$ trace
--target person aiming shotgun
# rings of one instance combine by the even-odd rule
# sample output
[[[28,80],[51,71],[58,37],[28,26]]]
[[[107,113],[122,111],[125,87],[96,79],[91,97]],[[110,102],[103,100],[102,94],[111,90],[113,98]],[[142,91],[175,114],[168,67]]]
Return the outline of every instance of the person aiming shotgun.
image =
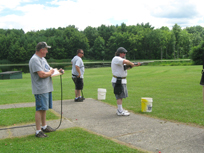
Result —
[[[123,109],[122,104],[123,98],[124,98],[128,97],[128,93],[126,83],[127,85],[126,75],[127,77],[127,70],[131,69],[132,67],[139,66],[142,64],[138,62],[136,66],[133,62],[131,62],[125,58],[127,51],[125,48],[121,47],[119,47],[115,53],[115,57],[112,59],[111,66],[113,76],[111,81],[114,89],[114,93],[117,101],[117,104],[118,108],[116,114],[119,116],[129,116],[130,114],[128,111]]]

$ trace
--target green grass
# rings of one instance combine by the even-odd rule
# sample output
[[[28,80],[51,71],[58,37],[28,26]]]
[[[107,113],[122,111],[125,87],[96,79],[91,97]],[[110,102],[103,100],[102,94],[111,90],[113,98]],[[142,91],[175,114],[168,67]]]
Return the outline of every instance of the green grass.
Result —
[[[0,109],[0,117],[1,115],[0,122],[0,127],[4,126],[8,126],[13,125],[27,123],[31,123],[35,122],[35,107],[27,107],[25,108],[16,108],[4,109]],[[58,117],[51,112],[52,111],[47,111],[46,115],[46,119],[48,120],[55,119],[59,119],[59,117]]]
[[[139,66],[141,67],[136,67],[128,71],[127,84],[129,97],[123,100],[123,107],[135,113],[145,114],[149,116],[164,119],[172,120],[180,122],[197,124],[198,125],[204,126],[204,118],[203,120],[204,112],[202,98],[202,88],[199,84],[202,66]],[[112,74],[110,66],[106,68],[98,68],[86,69],[84,77],[84,90],[83,90],[85,98],[92,98],[97,99],[97,88],[103,88],[107,89],[106,100],[103,101],[112,105],[116,106],[116,102],[111,83]],[[34,102],[34,96],[32,95],[31,86],[30,74],[23,74],[23,79],[11,80],[0,80],[0,95],[1,99],[0,104],[7,104],[27,102]],[[67,70],[62,77],[63,85],[63,99],[74,99],[74,84],[71,78],[71,70]],[[141,97],[149,97],[153,98],[153,111],[150,113],[141,113]],[[54,91],[53,94],[53,100],[60,100],[60,77],[58,76],[53,78]]]
[[[145,114],[149,116],[163,119],[172,120],[180,122],[199,125],[204,126],[204,121],[203,117],[204,113],[202,97],[202,88],[199,84],[201,76],[201,72],[202,66],[162,66],[140,66],[132,69],[128,71],[127,84],[129,97],[123,100],[123,107],[135,113]],[[113,92],[112,86],[110,82],[112,74],[110,68],[99,68],[97,69],[90,69],[86,70],[85,75],[85,84],[84,91],[85,97],[91,97],[97,99],[97,88],[106,88],[107,90],[106,98],[105,102],[116,106],[116,101]],[[141,113],[141,97],[149,97],[153,98],[153,111],[150,113]]]
[[[142,151],[139,151],[135,149],[127,147],[127,146],[119,144],[111,140],[105,138],[88,132],[82,129],[78,128],[73,128],[69,129],[63,130],[47,134],[50,136],[47,138],[42,138],[44,139],[36,138],[32,135],[33,136],[30,136],[19,138],[6,139],[0,140],[0,146],[1,146],[0,150],[2,153],[11,152],[16,152],[20,153],[29,152],[36,153],[40,152],[47,153],[55,152],[59,153],[63,152],[70,153],[96,153],[113,152],[118,153],[127,152],[142,153]]]
[[[173,61],[167,60],[159,60],[161,61],[156,60],[153,62],[148,63],[148,66],[188,66],[193,65],[193,61],[189,60],[171,60]]]
[[[123,107],[135,113],[142,114],[152,117],[163,119],[204,126],[204,111],[202,97],[202,88],[199,84],[201,76],[201,72],[202,66],[140,66],[132,69],[128,71],[127,84],[129,97],[123,100]],[[137,152],[137,151],[99,136],[90,133],[82,129],[75,128],[55,132],[49,134],[49,138],[36,140],[36,139],[33,135],[28,137],[7,139],[0,140],[1,152],[72,152]],[[116,106],[116,102],[111,83],[112,74],[110,66],[107,68],[98,68],[86,69],[84,81],[84,90],[83,90],[85,98],[92,98],[97,99],[97,88],[103,88],[107,89],[106,98],[103,102]],[[0,80],[0,105],[27,102],[34,102],[34,96],[32,95],[31,86],[30,74],[23,74],[23,79],[11,80]],[[23,110],[17,108],[15,109],[0,110],[2,124],[0,126],[5,126],[6,120],[14,120],[10,124],[19,124],[22,122],[32,122],[34,117],[34,108],[23,108]],[[71,70],[66,70],[64,75],[62,76],[63,86],[63,99],[74,99],[74,84],[71,78]],[[141,112],[141,97],[149,97],[153,98],[153,111],[150,113],[145,113]],[[53,100],[60,100],[60,77],[58,76],[53,78],[54,91],[53,94]],[[32,113],[27,115],[26,113],[18,120],[12,117],[20,113],[15,111],[25,112],[27,111]],[[13,115],[9,114],[15,110]]]

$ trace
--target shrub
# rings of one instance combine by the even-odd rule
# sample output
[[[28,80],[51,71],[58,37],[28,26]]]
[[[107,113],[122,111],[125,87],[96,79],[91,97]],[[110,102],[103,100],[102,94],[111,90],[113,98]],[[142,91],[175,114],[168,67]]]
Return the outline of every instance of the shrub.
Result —
[[[191,51],[190,52],[190,57],[193,61],[193,64],[198,65],[203,65],[203,61],[204,49],[204,41],[203,41],[197,46],[193,47]]]

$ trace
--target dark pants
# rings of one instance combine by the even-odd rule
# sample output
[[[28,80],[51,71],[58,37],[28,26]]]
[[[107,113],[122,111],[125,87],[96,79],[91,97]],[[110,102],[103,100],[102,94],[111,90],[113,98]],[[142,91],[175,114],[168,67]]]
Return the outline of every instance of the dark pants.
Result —
[[[84,85],[83,80],[83,78],[72,78],[72,79],[75,84],[75,89],[78,90],[82,90]]]

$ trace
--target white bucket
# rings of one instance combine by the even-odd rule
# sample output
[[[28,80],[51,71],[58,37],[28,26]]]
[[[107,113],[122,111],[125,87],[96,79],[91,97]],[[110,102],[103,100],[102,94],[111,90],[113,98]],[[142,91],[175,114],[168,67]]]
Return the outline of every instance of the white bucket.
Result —
[[[105,100],[106,96],[106,89],[100,88],[98,88],[98,100]]]
[[[141,111],[144,112],[152,112],[152,106],[153,98],[143,97],[141,99]]]

